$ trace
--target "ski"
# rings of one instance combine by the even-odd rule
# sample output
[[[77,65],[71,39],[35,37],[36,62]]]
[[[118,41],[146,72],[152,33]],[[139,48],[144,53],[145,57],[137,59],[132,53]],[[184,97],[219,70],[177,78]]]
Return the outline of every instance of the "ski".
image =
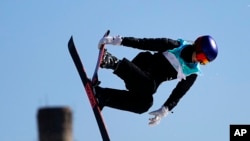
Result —
[[[94,85],[99,85],[100,82],[98,78],[98,72],[100,65],[100,64],[102,60],[102,57],[104,54],[105,49],[106,51],[105,46],[106,45],[102,44],[99,50],[98,58],[97,61],[94,73],[93,72],[92,83]],[[104,35],[103,37],[105,37],[109,35],[110,31],[111,30],[107,30],[107,31]]]
[[[102,115],[100,107],[98,106],[98,102],[96,98],[95,99],[95,95],[92,83],[93,81],[95,85],[98,81],[99,82],[97,73],[104,51],[104,45],[102,45],[101,49],[100,49],[98,58],[96,68],[93,75],[92,81],[89,79],[87,75],[83,65],[79,56],[73,40],[73,39],[72,35],[68,43],[68,48],[71,56],[79,74],[84,87],[89,100],[95,117],[101,134],[103,141],[110,141],[110,140]],[[109,31],[107,31],[107,33],[103,36],[107,36],[109,33]]]

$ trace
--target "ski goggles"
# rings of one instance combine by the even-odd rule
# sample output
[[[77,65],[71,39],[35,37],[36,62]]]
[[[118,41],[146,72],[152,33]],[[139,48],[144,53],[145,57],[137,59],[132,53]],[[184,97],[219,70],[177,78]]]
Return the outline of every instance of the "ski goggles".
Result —
[[[196,55],[196,59],[200,64],[204,65],[208,63],[209,62],[206,56],[203,52],[197,52]]]

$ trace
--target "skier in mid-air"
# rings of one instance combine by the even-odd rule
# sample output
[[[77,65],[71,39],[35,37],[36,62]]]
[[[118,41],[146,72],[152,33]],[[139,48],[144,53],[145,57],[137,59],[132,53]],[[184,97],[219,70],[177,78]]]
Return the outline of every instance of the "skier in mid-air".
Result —
[[[166,116],[177,104],[190,88],[192,86],[200,72],[200,64],[205,65],[215,59],[218,53],[218,48],[214,39],[208,35],[198,37],[193,43],[181,39],[175,40],[168,38],[137,38],[133,37],[109,36],[102,38],[99,43],[99,48],[102,44],[120,46],[120,45],[143,50],[145,50],[141,52],[131,61],[125,58],[121,60],[105,51],[101,64],[101,68],[113,69],[115,74],[125,82],[126,89],[123,90],[111,88],[103,88],[99,86],[95,86],[96,96],[99,102],[99,106],[102,108],[106,106],[118,109],[132,112],[140,114],[146,112],[153,105],[153,94],[155,94],[159,86],[162,82],[177,79],[178,83],[168,98],[159,109],[149,113],[155,117],[149,118],[149,125],[154,125],[159,123],[162,117]]]

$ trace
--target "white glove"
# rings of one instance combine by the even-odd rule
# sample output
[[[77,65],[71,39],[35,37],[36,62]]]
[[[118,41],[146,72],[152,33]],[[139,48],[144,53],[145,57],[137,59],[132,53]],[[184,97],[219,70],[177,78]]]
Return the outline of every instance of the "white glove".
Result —
[[[150,122],[149,123],[150,126],[153,126],[159,124],[161,119],[162,118],[166,116],[167,116],[167,115],[169,111],[167,107],[163,106],[159,109],[154,111],[153,111],[148,114],[153,115],[155,116],[153,118],[149,118]]]
[[[103,44],[119,45],[121,45],[122,39],[122,37],[118,35],[119,36],[113,36],[115,37],[109,36],[103,37],[99,42],[98,46],[99,50]]]

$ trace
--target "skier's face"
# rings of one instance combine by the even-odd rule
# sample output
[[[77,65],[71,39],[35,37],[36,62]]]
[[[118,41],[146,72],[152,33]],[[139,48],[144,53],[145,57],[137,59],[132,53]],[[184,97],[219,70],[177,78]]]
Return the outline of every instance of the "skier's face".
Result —
[[[192,57],[192,62],[198,62],[196,58],[196,52],[193,52]]]
[[[205,65],[209,62],[206,57],[203,53],[199,53],[193,52],[192,57],[192,61],[195,62],[202,64],[200,65]]]

